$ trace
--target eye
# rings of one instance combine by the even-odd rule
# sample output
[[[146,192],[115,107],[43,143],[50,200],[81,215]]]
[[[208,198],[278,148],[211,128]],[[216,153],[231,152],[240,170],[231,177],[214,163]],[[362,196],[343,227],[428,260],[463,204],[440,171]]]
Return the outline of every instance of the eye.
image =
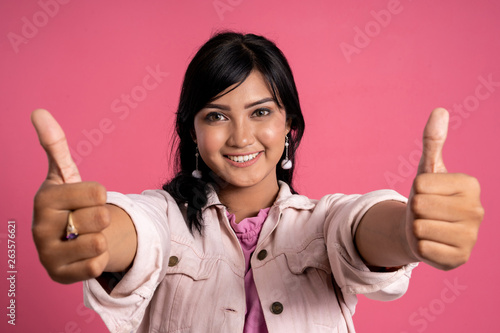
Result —
[[[272,112],[268,109],[264,108],[262,108],[255,110],[253,113],[254,116],[258,117],[262,117],[270,114]]]
[[[212,122],[224,121],[226,118],[224,115],[218,112],[209,112],[205,117],[205,118],[207,121]]]

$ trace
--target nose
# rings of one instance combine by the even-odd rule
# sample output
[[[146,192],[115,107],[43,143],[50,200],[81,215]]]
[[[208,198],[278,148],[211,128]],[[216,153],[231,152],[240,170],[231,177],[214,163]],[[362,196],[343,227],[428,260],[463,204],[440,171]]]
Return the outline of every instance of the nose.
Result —
[[[228,139],[228,145],[234,147],[243,148],[252,144],[256,141],[253,132],[253,128],[248,122],[241,120],[242,121],[237,121],[233,123],[233,125],[231,129],[231,133]]]

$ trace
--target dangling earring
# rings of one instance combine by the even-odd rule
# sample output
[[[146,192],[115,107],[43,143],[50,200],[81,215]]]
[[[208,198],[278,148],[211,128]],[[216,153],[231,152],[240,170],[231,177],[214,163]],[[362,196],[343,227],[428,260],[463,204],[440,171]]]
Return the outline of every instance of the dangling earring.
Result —
[[[281,165],[282,169],[283,169],[287,170],[292,168],[292,164],[293,166],[291,159],[290,161],[288,156],[289,152],[289,140],[287,135],[285,138],[285,159],[282,160]]]
[[[196,159],[196,169],[192,172],[192,176],[195,178],[200,179],[202,178],[202,173],[198,168],[198,159],[199,155],[198,146],[196,146],[196,151],[195,155]]]

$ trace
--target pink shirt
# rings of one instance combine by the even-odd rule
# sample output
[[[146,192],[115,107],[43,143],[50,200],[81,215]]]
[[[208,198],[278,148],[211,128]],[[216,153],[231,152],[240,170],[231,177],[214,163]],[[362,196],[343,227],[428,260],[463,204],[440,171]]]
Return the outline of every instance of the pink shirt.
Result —
[[[235,222],[235,216],[227,212],[228,219],[241,245],[245,259],[245,290],[247,310],[245,320],[244,333],[267,333],[268,331],[265,322],[264,316],[253,277],[253,273],[251,269],[250,262],[251,257],[256,247],[260,232],[269,212],[270,208],[260,209],[258,216],[246,218],[238,223]]]
[[[246,261],[239,240],[227,217],[226,210],[213,190],[208,194],[208,202],[202,210],[204,227],[202,236],[196,232],[192,234],[184,221],[186,207],[178,204],[166,191],[152,190],[138,194],[126,195],[108,192],[107,201],[122,208],[129,214],[136,228],[138,245],[133,265],[109,294],[96,279],[84,281],[84,302],[98,313],[111,332],[169,332],[184,333],[193,332],[241,333],[244,329],[247,310],[245,284]],[[357,301],[356,294],[363,294],[372,299],[387,301],[401,296],[406,292],[414,263],[392,272],[373,272],[368,269],[356,249],[353,239],[357,227],[365,212],[379,202],[386,200],[407,201],[404,197],[391,190],[374,191],[364,195],[330,194],[316,201],[301,195],[292,194],[287,184],[280,182],[280,191],[261,229],[255,250],[250,259],[255,286],[269,333],[336,332],[355,332],[352,319]]]

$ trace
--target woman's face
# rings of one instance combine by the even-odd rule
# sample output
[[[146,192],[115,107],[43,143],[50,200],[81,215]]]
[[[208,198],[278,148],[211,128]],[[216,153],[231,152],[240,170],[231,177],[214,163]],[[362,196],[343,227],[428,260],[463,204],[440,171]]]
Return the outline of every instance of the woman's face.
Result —
[[[290,129],[290,122],[286,120],[286,111],[278,107],[264,78],[260,72],[252,71],[245,81],[238,87],[226,94],[222,92],[220,97],[212,101],[196,114],[194,121],[195,137],[201,157],[208,167],[231,186],[240,187],[249,187],[257,185],[269,186],[276,186],[276,166],[280,159],[284,149],[285,137]],[[226,91],[230,90],[235,86],[231,86]]]

